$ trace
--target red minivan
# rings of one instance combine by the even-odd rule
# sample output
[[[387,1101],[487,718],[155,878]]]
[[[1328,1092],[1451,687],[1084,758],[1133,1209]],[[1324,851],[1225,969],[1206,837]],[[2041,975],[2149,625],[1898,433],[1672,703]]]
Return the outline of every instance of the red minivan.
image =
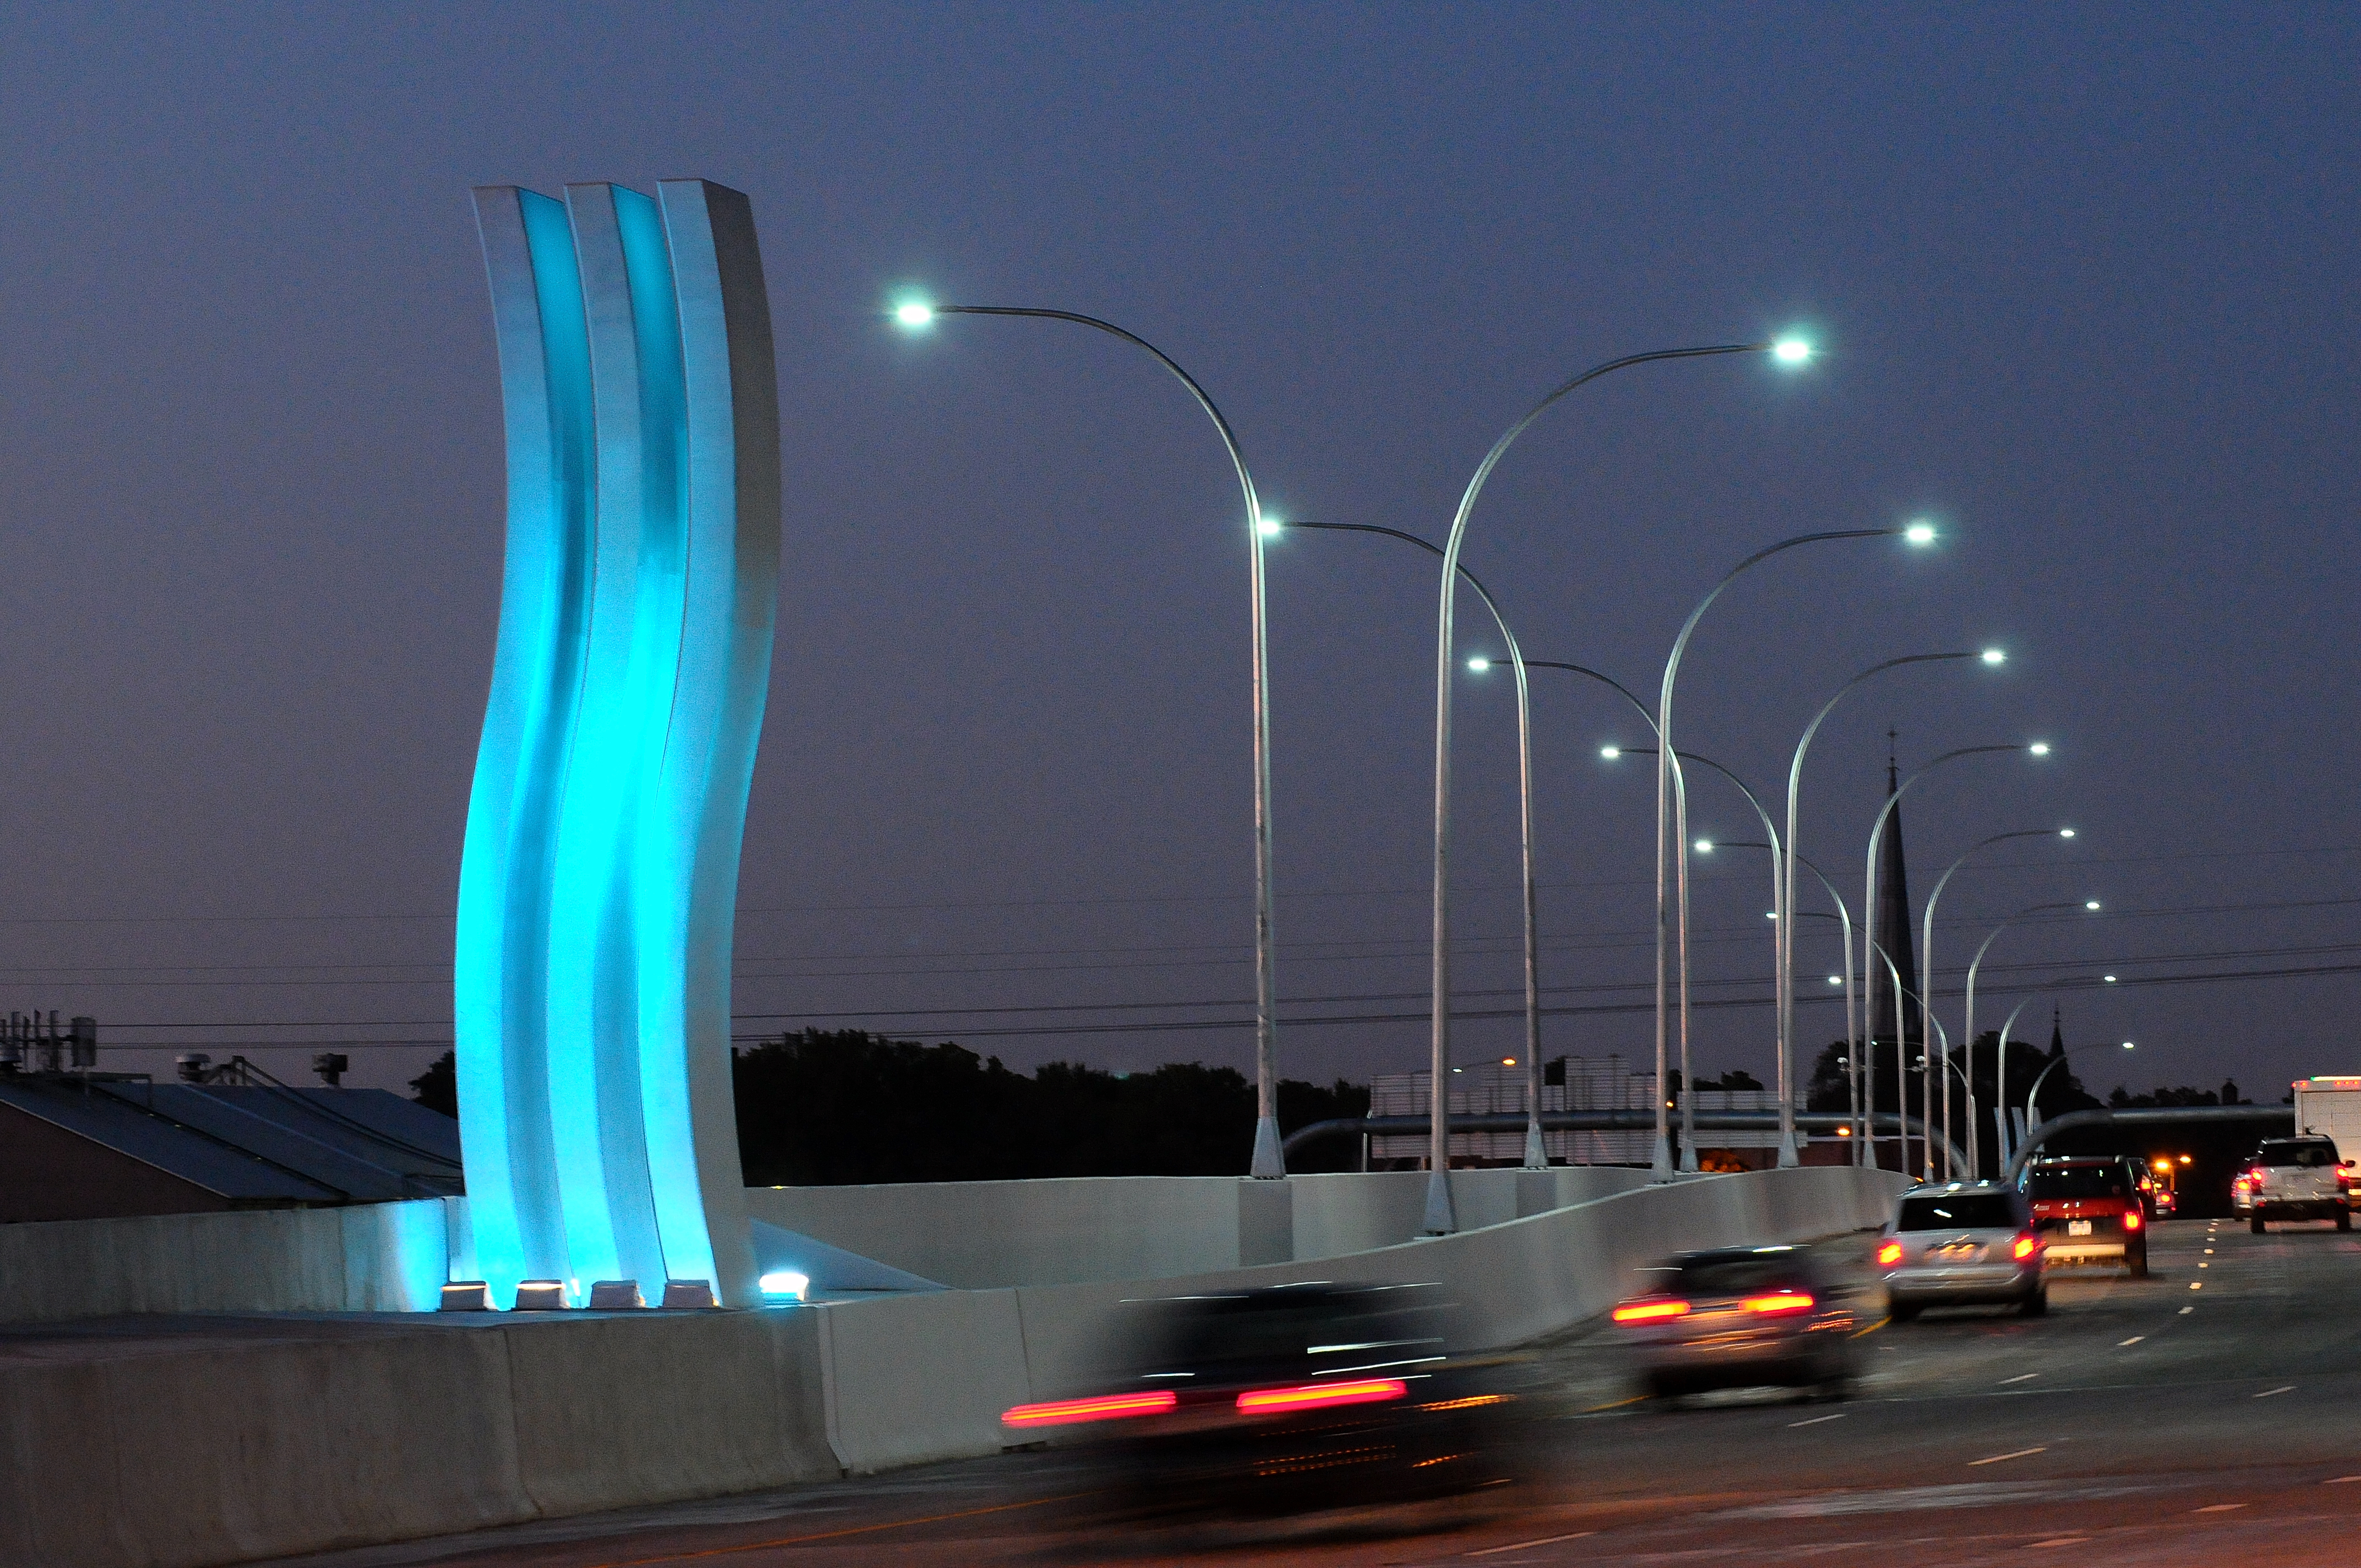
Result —
[[[2136,1181],[2123,1158],[2112,1156],[2040,1157],[2029,1163],[2020,1178],[2020,1189],[2028,1201],[2036,1231],[2042,1236],[2050,1268],[2086,1264],[2125,1267],[2135,1279],[2147,1277],[2147,1212]]]

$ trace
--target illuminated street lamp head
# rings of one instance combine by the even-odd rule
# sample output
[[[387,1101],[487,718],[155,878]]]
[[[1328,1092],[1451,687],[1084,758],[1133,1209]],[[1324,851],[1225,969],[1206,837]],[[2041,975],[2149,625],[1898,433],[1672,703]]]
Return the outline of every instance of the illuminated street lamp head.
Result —
[[[1982,662],[1988,665],[2000,665],[2005,662],[2006,654],[2004,650],[1994,648],[1982,651],[1981,654]]]
[[[2069,828],[2059,829],[2059,837],[2066,839],[2072,839],[2076,837],[2076,830]]]
[[[1257,532],[1263,537],[1267,538],[1278,536],[1283,530],[1286,523],[1281,520],[1265,516],[1257,521]]]
[[[2090,900],[2085,903],[2084,906],[2087,911],[2095,912],[2100,910],[2102,906],[2100,901],[2094,900]]]
[[[1917,546],[1924,546],[1933,543],[1938,536],[1936,528],[1930,523],[1922,521],[1910,523],[1903,530],[1903,536],[1908,543]]]
[[[930,326],[936,319],[936,311],[929,303],[913,301],[900,304],[894,310],[894,317],[897,323],[907,329],[922,329]]]
[[[2048,742],[2034,742],[2028,748],[2029,753],[2036,757],[2045,757],[2048,755],[2051,749]]]
[[[2103,982],[2108,983],[2117,983],[2117,977],[2113,974],[2107,974],[2103,977]],[[2125,1048],[2129,1048],[2128,1042]]]
[[[1839,985],[1843,983],[1842,977],[1836,975],[1827,976],[1827,982],[1831,985]]]
[[[1488,671],[1492,665],[1492,662],[1488,657],[1476,656],[1466,660],[1466,666],[1471,672],[1481,674]]]
[[[1708,839],[1700,839],[1695,841],[1694,849],[1698,852],[1705,853],[1710,853],[1714,848],[1714,842]]]
[[[1795,337],[1778,339],[1773,344],[1771,351],[1773,357],[1780,365],[1799,366],[1808,361],[1813,354],[1812,345],[1805,339]]]
[[[1622,748],[1612,744],[1601,747],[1599,755],[1604,759],[1610,761],[1618,760],[1622,754]]]
[[[2122,1047],[2127,1051],[2135,1049],[2135,1042],[2127,1041],[2122,1042]]]

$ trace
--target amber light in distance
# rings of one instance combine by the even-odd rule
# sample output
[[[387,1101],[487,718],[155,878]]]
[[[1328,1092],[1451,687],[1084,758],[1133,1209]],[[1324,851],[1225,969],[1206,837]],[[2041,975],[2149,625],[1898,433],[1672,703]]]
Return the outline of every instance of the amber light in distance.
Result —
[[[1171,1389],[1156,1390],[1017,1406],[1005,1411],[1001,1420],[1009,1427],[1025,1428],[1061,1425],[1161,1413],[1174,1409],[1178,1398]]]

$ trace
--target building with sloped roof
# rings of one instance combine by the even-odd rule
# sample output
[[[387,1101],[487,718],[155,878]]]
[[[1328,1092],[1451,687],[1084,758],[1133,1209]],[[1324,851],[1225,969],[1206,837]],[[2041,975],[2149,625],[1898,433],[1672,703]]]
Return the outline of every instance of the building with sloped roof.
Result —
[[[0,1223],[101,1218],[251,1209],[309,1208],[456,1195],[464,1190],[457,1122],[386,1091],[260,1084],[159,1083],[113,1074],[0,1072]]]

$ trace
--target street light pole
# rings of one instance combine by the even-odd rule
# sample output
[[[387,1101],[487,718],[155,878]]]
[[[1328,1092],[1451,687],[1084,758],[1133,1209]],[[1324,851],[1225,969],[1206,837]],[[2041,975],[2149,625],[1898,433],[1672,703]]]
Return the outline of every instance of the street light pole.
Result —
[[[1873,676],[1905,665],[1978,658],[1991,666],[2004,663],[2005,655],[1998,649],[1906,655],[1884,661],[1859,673],[1829,696],[1805,729],[1793,753],[1787,782],[1784,842],[1788,849],[1781,877],[1782,897],[1778,908],[1794,909],[1795,882],[1793,860],[1797,844],[1800,781],[1805,759],[1818,729],[1846,696]],[[1797,1163],[1794,1124],[1795,1103],[1793,1058],[1795,986],[1794,946],[1789,921],[1781,921],[1777,989],[1780,1096],[1782,1123],[1778,1163],[1784,1168]],[[1847,942],[1848,987],[1850,983],[1850,938]]]
[[[1920,959],[1926,978],[1921,987],[1922,1042],[1927,1039],[1934,1022],[1931,1003],[1934,965],[1932,937],[1937,905],[1948,882],[1975,853],[1995,843],[2030,837],[2074,838],[2074,828],[2048,830],[2019,830],[1991,836],[1971,846],[1944,870],[1929,894],[1923,909]],[[1980,1165],[1977,1139],[1971,1121],[1969,1155],[1969,1179],[1977,1180]],[[1943,1129],[1947,1140],[1951,1140],[1952,1125],[1949,1091],[1944,1093]],[[1971,987],[1966,1019],[1968,1051],[1971,1054],[1974,1041]],[[1954,1174],[1946,1169],[1947,1180]]]
[[[1519,762],[1526,1027],[1527,1113],[1524,1166],[1530,1169],[1547,1168],[1540,1108],[1542,1084],[1537,889],[1534,851],[1531,713],[1526,663],[1519,642],[1495,599],[1464,564],[1456,568],[1458,576],[1476,592],[1490,614],[1507,649],[1514,676]],[[1297,521],[1286,523],[1285,528],[1367,533],[1396,539],[1440,557],[1442,548],[1413,533],[1378,525]],[[1489,668],[1490,660],[1470,659],[1470,668],[1479,673]]]
[[[1657,977],[1658,1100],[1662,1101],[1665,1034],[1664,956],[1666,914],[1664,893],[1667,828],[1673,827],[1677,896],[1685,914],[1688,895],[1686,821],[1684,815],[1675,826],[1667,822],[1671,801],[1670,753],[1677,749],[1673,728],[1673,700],[1680,663],[1689,640],[1706,611],[1736,578],[1756,565],[1787,550],[1810,543],[1865,538],[1902,537],[1914,545],[1931,544],[1937,534],[1932,525],[1918,521],[1904,527],[1817,532],[1784,540],[1756,552],[1735,565],[1699,601],[1677,634],[1666,662],[1660,689],[1656,725],[1660,746],[1657,784]],[[1684,940],[1678,954],[1681,1052],[1686,1060],[1690,1028],[1689,958]],[[1653,1166],[1659,1179],[1670,1174],[1670,1154],[1661,1125]],[[1695,1170],[1694,1151],[1684,1146],[1682,1169]]]
[[[1245,501],[1250,553],[1257,985],[1257,1122],[1249,1173],[1255,1179],[1283,1179],[1285,1170],[1277,1119],[1274,915],[1268,672],[1264,543],[1269,526],[1263,517],[1257,488],[1233,428],[1202,385],[1168,354],[1142,337],[1104,320],[1071,312],[1032,307],[925,304],[914,302],[897,307],[894,318],[906,328],[923,329],[943,315],[1016,317],[1064,322],[1096,330],[1140,348],[1180,381],[1215,427],[1232,462]]]
[[[1859,1013],[1856,1006],[1852,949],[1852,923],[1849,907],[1829,879],[1814,862],[1795,852],[1791,844],[1788,854],[1813,873],[1827,893],[1840,923],[1840,953],[1842,967],[1841,979],[1845,1006],[1847,1054],[1844,1064],[1850,1087],[1849,1104],[1855,1126],[1849,1158],[1857,1168],[1864,1163],[1862,1149],[1867,1141],[1867,1126],[1863,1120],[1862,1077],[1858,1058],[1861,1050]],[[1861,977],[1863,989],[1872,981],[1866,972]]]
[[[1780,929],[1785,924],[1781,877],[1782,850],[1777,828],[1753,791],[1733,771],[1698,753],[1679,751],[1675,762],[1698,762],[1720,773],[1742,794],[1758,817],[1768,841],[1755,845],[1731,844],[1728,848],[1763,848],[1770,852],[1773,899],[1774,964],[1780,950]],[[1692,1062],[1687,1030],[1684,1028],[1680,1044],[1682,1169],[1696,1169]],[[1678,901],[1678,948],[1686,965],[1689,931],[1689,906],[1684,876],[1683,894]],[[1623,754],[1653,754],[1657,748],[1603,748],[1609,761]],[[1687,848],[1685,792],[1676,788],[1677,816]],[[1695,846],[1700,852],[1709,852],[1715,846],[1708,840],[1697,840]],[[1683,973],[1683,995],[1686,1002],[1686,976]]]
[[[1883,827],[1904,795],[1921,779],[1946,763],[1967,756],[2000,752],[2023,752],[2035,757],[2048,756],[2051,748],[2044,741],[2027,745],[2000,744],[1960,748],[1940,754],[1897,784],[1873,820],[1867,845],[1863,920],[1864,946],[1862,966],[1864,975],[1874,972],[1871,956],[1877,919],[1876,891],[1877,867]],[[1906,1027],[1897,992],[1895,1058],[1897,1068],[1897,1093],[1906,1083]],[[1903,1168],[1906,1171],[1906,1134],[1904,1139]],[[1907,910],[1903,911],[1905,933]],[[1897,1112],[1904,1108],[1898,1100]]]
[[[2095,1042],[2089,1046],[2071,1047],[2062,1052],[2037,1075],[2026,1096],[2026,1104],[2028,1131],[2039,1124],[2035,1113],[2035,1105],[2038,1091],[2048,1074],[2072,1055],[2089,1049],[2099,1048],[2100,1043]],[[2135,1049],[2135,1041],[2123,1041],[2120,1048],[2128,1051]]]
[[[2100,902],[2094,899],[2082,901],[2054,901],[2028,906],[2006,917],[1993,928],[1979,946],[1968,969],[1965,984],[1964,1025],[1970,1033],[1968,1048],[1971,1056],[1974,1038],[1972,1031],[1973,1023],[1976,977],[1983,958],[1999,937],[2017,921],[2035,914],[2079,907],[2094,914],[2102,908]],[[2006,1048],[2004,1040],[1996,1048],[1996,1069]]]
[[[1430,1174],[1422,1228],[1426,1234],[1447,1234],[1457,1229],[1450,1190],[1446,1085],[1450,1054],[1449,883],[1452,710],[1455,570],[1470,518],[1487,480],[1512,444],[1552,405],[1584,385],[1620,369],[1651,362],[1745,353],[1770,353],[1783,363],[1798,364],[1809,357],[1809,346],[1795,340],[1652,351],[1607,361],[1581,373],[1550,391],[1498,438],[1469,479],[1445,541],[1440,580],[1437,623],[1432,959]],[[1660,1133],[1662,1119],[1662,1048],[1660,1043],[1658,1090]]]

